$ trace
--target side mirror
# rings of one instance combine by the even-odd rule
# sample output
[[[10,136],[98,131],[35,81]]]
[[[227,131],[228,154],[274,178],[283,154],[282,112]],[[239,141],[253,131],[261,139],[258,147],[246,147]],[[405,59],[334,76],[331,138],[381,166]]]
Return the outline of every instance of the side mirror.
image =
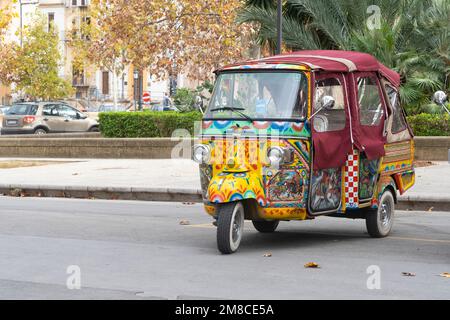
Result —
[[[331,110],[334,108],[335,104],[335,99],[331,96],[326,96],[322,97],[320,104],[321,105],[319,109],[313,114],[312,114],[308,120],[308,121],[310,120],[323,110]]]
[[[433,102],[437,104],[442,106],[443,105],[448,101],[448,96],[444,93],[446,92],[441,91],[437,91],[434,95],[433,98]]]
[[[334,108],[335,104],[335,99],[331,96],[324,96],[322,99],[321,103],[321,107],[320,110],[324,109],[326,110],[330,110]]]

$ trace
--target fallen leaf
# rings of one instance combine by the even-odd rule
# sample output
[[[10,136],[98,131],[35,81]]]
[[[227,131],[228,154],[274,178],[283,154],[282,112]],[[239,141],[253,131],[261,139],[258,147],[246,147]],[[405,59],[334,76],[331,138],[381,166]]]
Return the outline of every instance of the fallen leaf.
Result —
[[[306,266],[303,267],[308,268],[320,268],[320,267],[317,263],[313,262],[310,262],[304,265]]]
[[[402,272],[402,275],[406,277],[415,277],[416,275],[415,273],[407,272]]]
[[[440,274],[441,277],[450,278],[450,273],[445,272],[445,273]]]
[[[190,225],[190,221],[186,220],[181,220],[179,224],[182,225]]]
[[[272,253],[266,253],[262,256],[265,257],[272,257]]]
[[[71,175],[75,176],[80,175],[78,173],[74,173]]]
[[[428,211],[428,212],[432,212],[434,209],[434,207],[431,207]]]

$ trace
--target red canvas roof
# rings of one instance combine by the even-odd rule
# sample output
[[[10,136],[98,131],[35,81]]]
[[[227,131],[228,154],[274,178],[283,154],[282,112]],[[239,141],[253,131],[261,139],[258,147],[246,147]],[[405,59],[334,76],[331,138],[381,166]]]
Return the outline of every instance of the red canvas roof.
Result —
[[[388,68],[379,62],[376,58],[369,54],[351,51],[317,50],[309,50],[305,51],[299,51],[291,53],[274,56],[257,60],[248,61],[241,64],[246,64],[248,65],[262,63],[273,64],[288,63],[305,65],[314,70],[321,70],[333,72],[351,72],[355,71],[370,72],[378,72],[388,79],[391,83],[397,87],[400,86],[400,75],[396,72]]]

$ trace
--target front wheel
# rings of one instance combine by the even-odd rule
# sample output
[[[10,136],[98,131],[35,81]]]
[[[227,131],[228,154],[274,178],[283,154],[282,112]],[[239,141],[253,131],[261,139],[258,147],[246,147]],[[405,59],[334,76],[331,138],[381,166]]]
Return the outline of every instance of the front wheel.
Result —
[[[383,193],[380,200],[378,209],[368,210],[366,217],[366,224],[367,230],[370,236],[374,238],[383,238],[388,236],[392,229],[394,221],[395,207],[395,202],[393,194],[389,189]]]
[[[279,221],[253,221],[253,224],[256,230],[262,233],[271,233],[275,232],[279,224]]]
[[[218,209],[217,232],[217,243],[219,251],[224,254],[231,254],[237,251],[239,247],[242,237],[244,226],[245,217],[243,204],[240,202],[235,203],[230,203],[221,205]]]

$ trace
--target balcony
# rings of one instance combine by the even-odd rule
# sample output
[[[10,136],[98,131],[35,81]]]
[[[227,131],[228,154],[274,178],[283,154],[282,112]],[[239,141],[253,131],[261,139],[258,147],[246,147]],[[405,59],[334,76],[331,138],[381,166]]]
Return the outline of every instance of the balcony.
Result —
[[[72,86],[77,88],[80,87],[89,87],[89,85],[84,77],[79,77],[81,76],[76,77],[74,76],[72,80]]]

